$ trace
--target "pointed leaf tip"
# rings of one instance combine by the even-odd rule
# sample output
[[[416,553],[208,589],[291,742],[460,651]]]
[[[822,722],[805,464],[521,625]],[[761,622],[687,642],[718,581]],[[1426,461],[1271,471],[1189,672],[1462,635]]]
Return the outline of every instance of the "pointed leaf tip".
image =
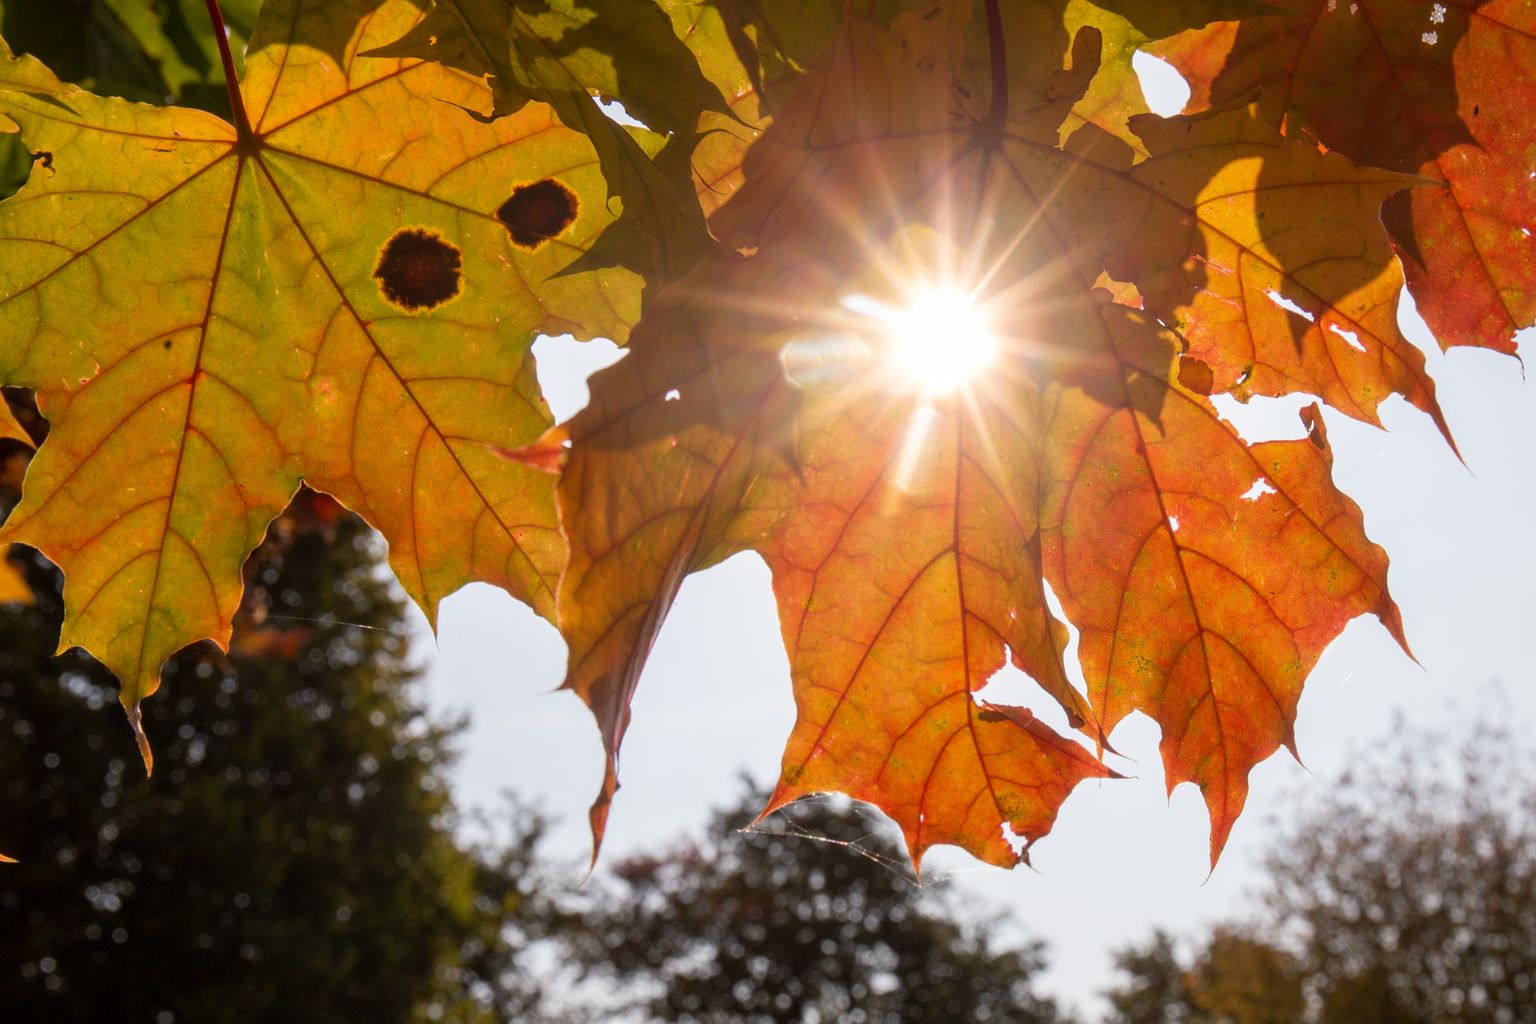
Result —
[[[592,851],[587,870],[587,878],[594,872],[601,849],[606,829],[606,825],[614,796],[619,788],[617,773],[616,756],[610,754],[605,760],[604,778],[600,790],[589,811],[589,822],[592,834]]]
[[[569,450],[569,432],[563,425],[551,428],[531,444],[515,448],[494,448],[495,453],[501,457],[550,475],[557,476],[562,472]]]
[[[141,705],[139,701],[135,701],[131,704],[125,705],[125,711],[128,721],[133,732],[146,770],[146,778],[153,775],[154,760],[153,753],[146,734],[142,726]]]

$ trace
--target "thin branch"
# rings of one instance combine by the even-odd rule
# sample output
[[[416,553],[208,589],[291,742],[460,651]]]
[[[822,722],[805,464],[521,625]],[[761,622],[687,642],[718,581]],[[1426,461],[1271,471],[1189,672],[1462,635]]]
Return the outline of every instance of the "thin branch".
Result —
[[[237,138],[241,144],[255,142],[256,136],[249,121],[241,92],[233,58],[228,39],[228,33],[217,0],[205,0],[205,4],[212,22],[216,41],[218,46],[231,107],[232,120],[237,132]]]

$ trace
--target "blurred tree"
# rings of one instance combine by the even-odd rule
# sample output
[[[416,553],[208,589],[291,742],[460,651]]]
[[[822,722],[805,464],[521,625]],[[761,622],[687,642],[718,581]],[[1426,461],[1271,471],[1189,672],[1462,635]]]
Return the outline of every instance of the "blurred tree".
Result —
[[[826,804],[795,805],[786,812],[795,834],[777,831],[774,818],[759,831],[737,832],[761,804],[761,796],[750,794],[739,806],[715,815],[711,841],[620,861],[588,897],[584,923],[567,937],[575,959],[621,994],[616,1012],[640,1012],[658,1020],[706,1024],[767,1024],[771,1022],[869,1024],[949,1022],[1048,1024],[1064,1019],[1053,1003],[1034,990],[1044,959],[1038,943],[1017,950],[995,948],[986,925],[960,925],[949,915],[944,901],[903,874],[904,853],[879,847],[853,814],[831,812]]]
[[[1160,929],[1145,944],[1118,951],[1115,955],[1115,966],[1125,977],[1120,986],[1105,994],[1113,1010],[1108,1020],[1114,1024],[1195,1024],[1197,1012],[1193,1000],[1185,967],[1181,961],[1173,937]]]
[[[1190,1001],[1197,1010],[1196,1020],[1220,1024],[1296,1024],[1304,1018],[1305,1004],[1301,974],[1293,956],[1256,937],[1231,928],[1218,928],[1207,942],[1192,970],[1186,976]]]
[[[1185,965],[1171,936],[1158,930],[1146,944],[1118,952],[1115,965],[1129,980],[1107,995],[1113,1009],[1111,1024],[1295,1024],[1305,1019],[1305,1000],[1300,973],[1292,956],[1260,939],[1225,926],[1208,938],[1192,965]]]
[[[454,727],[432,721],[424,710],[408,660],[403,604],[386,581],[375,536],[328,499],[304,492],[248,564],[247,593],[229,658],[206,646],[182,654],[166,672],[164,695],[145,704],[145,726],[156,742],[157,774],[148,780],[116,704],[116,682],[79,651],[53,657],[61,613],[56,572],[35,555],[23,560],[37,603],[0,605],[0,817],[5,850],[21,860],[0,870],[0,1002],[7,1020],[57,1022],[371,1022],[531,1020],[540,995],[517,961],[538,901],[531,864],[540,824],[524,814],[506,845],[469,848],[456,839],[446,776]]]
[[[1536,1021],[1536,756],[1505,717],[1488,713],[1459,735],[1413,730],[1401,724],[1332,786],[1312,786],[1299,814],[1278,829],[1267,860],[1262,910],[1243,930],[1220,929],[1204,940],[1192,962],[1182,960],[1165,934],[1119,955],[1118,966],[1128,979],[1110,994],[1112,1024],[1260,1024],[1301,1021],[1323,1024],[1531,1024]]]

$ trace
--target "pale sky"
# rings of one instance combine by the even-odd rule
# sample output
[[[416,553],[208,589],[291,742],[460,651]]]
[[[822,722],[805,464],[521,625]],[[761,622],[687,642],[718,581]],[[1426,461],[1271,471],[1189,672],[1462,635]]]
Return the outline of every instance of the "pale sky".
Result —
[[[1396,711],[1415,724],[1433,726],[1501,682],[1519,719],[1536,723],[1536,659],[1528,631],[1536,627],[1536,546],[1530,520],[1536,505],[1536,396],[1515,359],[1465,349],[1443,357],[1410,309],[1400,317],[1410,338],[1426,350],[1448,420],[1467,463],[1458,462],[1427,418],[1397,399],[1383,406],[1385,433],[1328,412],[1338,484],[1364,508],[1368,533],[1392,558],[1389,581],[1421,668],[1404,655],[1374,618],[1359,619],[1328,649],[1307,682],[1296,729],[1310,775],[1282,751],[1254,771],[1248,806],[1216,871],[1207,878],[1207,820],[1199,793],[1186,785],[1166,800],[1155,727],[1139,714],[1121,725],[1111,740],[1128,757],[1111,762],[1128,780],[1084,784],[1067,800],[1053,832],[1032,849],[1033,867],[1008,872],[980,865],[955,849],[935,849],[923,864],[926,878],[962,887],[982,905],[1005,909],[1051,946],[1046,988],[1067,1004],[1098,1013],[1098,993],[1112,981],[1111,950],[1146,938],[1155,926],[1192,934],[1201,923],[1239,914],[1270,833],[1264,819],[1286,813],[1284,796],[1299,787],[1323,785],[1347,764],[1351,752],[1384,736]],[[754,555],[740,555],[687,581],[652,654],[636,702],[603,860],[698,832],[711,808],[735,802],[741,771],[770,783],[795,714],[766,566]],[[438,640],[417,645],[429,671],[433,706],[473,716],[455,778],[460,805],[494,808],[508,786],[560,819],[547,851],[571,859],[574,879],[588,851],[586,812],[601,777],[601,748],[591,715],[574,695],[551,692],[563,678],[565,647],[552,627],[499,591],[477,584],[443,604]],[[586,401],[585,375],[618,357],[613,345],[544,339],[535,348],[550,404],[562,420]],[[1248,438],[1303,435],[1295,411],[1310,398],[1222,406]],[[1060,731],[1069,732],[1059,710],[1020,687],[1003,698],[1028,705]],[[1182,101],[1164,85],[1156,94],[1163,109]]]

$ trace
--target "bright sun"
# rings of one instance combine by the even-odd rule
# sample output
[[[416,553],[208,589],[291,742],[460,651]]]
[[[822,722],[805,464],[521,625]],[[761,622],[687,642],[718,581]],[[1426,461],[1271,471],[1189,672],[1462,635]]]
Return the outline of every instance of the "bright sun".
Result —
[[[889,342],[889,360],[895,369],[920,390],[935,397],[951,393],[966,385],[993,364],[999,352],[999,341],[985,312],[962,289],[949,287],[914,290],[905,306],[881,308],[880,313]]]

